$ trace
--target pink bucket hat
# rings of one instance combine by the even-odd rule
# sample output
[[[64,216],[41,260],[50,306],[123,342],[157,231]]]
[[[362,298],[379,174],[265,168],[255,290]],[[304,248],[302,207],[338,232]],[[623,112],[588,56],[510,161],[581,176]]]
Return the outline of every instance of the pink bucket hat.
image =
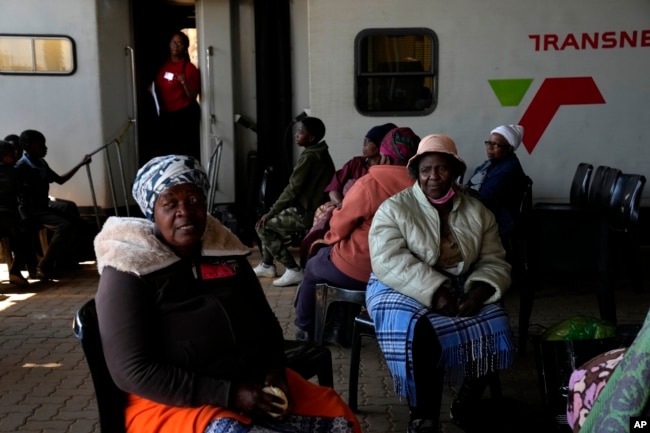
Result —
[[[466,163],[459,157],[455,143],[449,136],[440,134],[431,134],[424,137],[419,143],[417,151],[415,155],[409,159],[407,167],[411,166],[415,160],[425,153],[436,152],[448,154],[454,157],[458,161],[459,161],[462,167],[462,172],[466,171]]]

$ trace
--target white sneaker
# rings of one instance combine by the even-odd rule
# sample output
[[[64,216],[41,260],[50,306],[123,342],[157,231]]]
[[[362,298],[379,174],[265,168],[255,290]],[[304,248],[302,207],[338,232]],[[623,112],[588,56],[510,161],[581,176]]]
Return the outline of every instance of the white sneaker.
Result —
[[[298,270],[286,269],[285,273],[284,273],[280,279],[274,280],[272,284],[276,286],[282,287],[297,284],[301,282],[303,278],[303,270]]]
[[[275,266],[271,265],[270,266],[266,266],[261,262],[253,269],[257,277],[261,277],[274,278],[277,276]]]

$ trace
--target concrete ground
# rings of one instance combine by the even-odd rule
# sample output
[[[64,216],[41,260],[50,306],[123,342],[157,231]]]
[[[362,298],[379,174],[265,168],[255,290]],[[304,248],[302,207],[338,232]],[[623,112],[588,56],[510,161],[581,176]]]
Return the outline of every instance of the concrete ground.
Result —
[[[74,311],[94,296],[98,280],[95,263],[83,264],[83,269],[64,275],[60,281],[34,283],[24,289],[9,284],[5,266],[0,266],[0,345],[0,433],[22,432],[27,433],[99,433],[96,404],[91,378],[80,346],[72,333],[71,327]],[[365,432],[405,432],[408,420],[407,404],[393,395],[391,378],[375,340],[366,338],[363,342],[359,383],[359,419]],[[528,414],[529,424],[521,426],[521,431],[531,431],[546,419],[542,404],[542,395],[531,344],[526,353],[517,355],[512,368],[500,374],[504,395],[520,404],[515,408]],[[545,288],[536,298],[531,323],[548,326],[575,314],[599,315],[595,294],[586,287],[563,287],[559,285]],[[620,324],[641,324],[650,306],[650,289],[646,279],[644,287],[636,288],[625,282],[617,283],[617,309]],[[271,305],[283,326],[287,338],[292,339],[294,334],[292,303],[296,286],[277,288],[271,285],[271,279],[263,278],[262,283]],[[336,390],[347,400],[348,390],[349,349],[329,345],[332,352]],[[449,421],[448,408],[456,390],[448,387],[444,394],[441,423],[443,432],[452,433],[463,431]],[[505,304],[511,318],[513,332],[516,340],[519,303],[519,294],[514,291],[506,295]],[[260,259],[257,250],[253,250],[249,260],[255,266]]]

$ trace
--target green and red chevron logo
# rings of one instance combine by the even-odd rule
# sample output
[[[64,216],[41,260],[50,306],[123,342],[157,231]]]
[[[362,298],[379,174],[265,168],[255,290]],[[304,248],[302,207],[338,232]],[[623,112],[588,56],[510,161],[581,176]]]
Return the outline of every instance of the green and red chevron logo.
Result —
[[[524,127],[525,133],[523,143],[530,155],[561,105],[604,104],[604,99],[592,77],[565,77],[563,78],[546,78],[540,87],[518,123]],[[531,85],[533,79],[498,79],[496,80],[488,80],[490,85],[502,106],[518,106]]]

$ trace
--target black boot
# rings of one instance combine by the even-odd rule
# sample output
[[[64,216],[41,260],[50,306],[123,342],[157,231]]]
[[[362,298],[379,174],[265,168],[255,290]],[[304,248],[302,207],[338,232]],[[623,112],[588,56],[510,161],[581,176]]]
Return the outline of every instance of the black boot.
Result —
[[[410,421],[408,426],[407,433],[438,433],[439,429],[439,421],[431,419],[416,419]]]
[[[491,378],[492,373],[481,377],[469,379],[465,379],[456,397],[451,405],[450,412],[451,420],[460,427],[465,430],[471,429],[473,421],[473,417],[476,412],[476,407]]]

